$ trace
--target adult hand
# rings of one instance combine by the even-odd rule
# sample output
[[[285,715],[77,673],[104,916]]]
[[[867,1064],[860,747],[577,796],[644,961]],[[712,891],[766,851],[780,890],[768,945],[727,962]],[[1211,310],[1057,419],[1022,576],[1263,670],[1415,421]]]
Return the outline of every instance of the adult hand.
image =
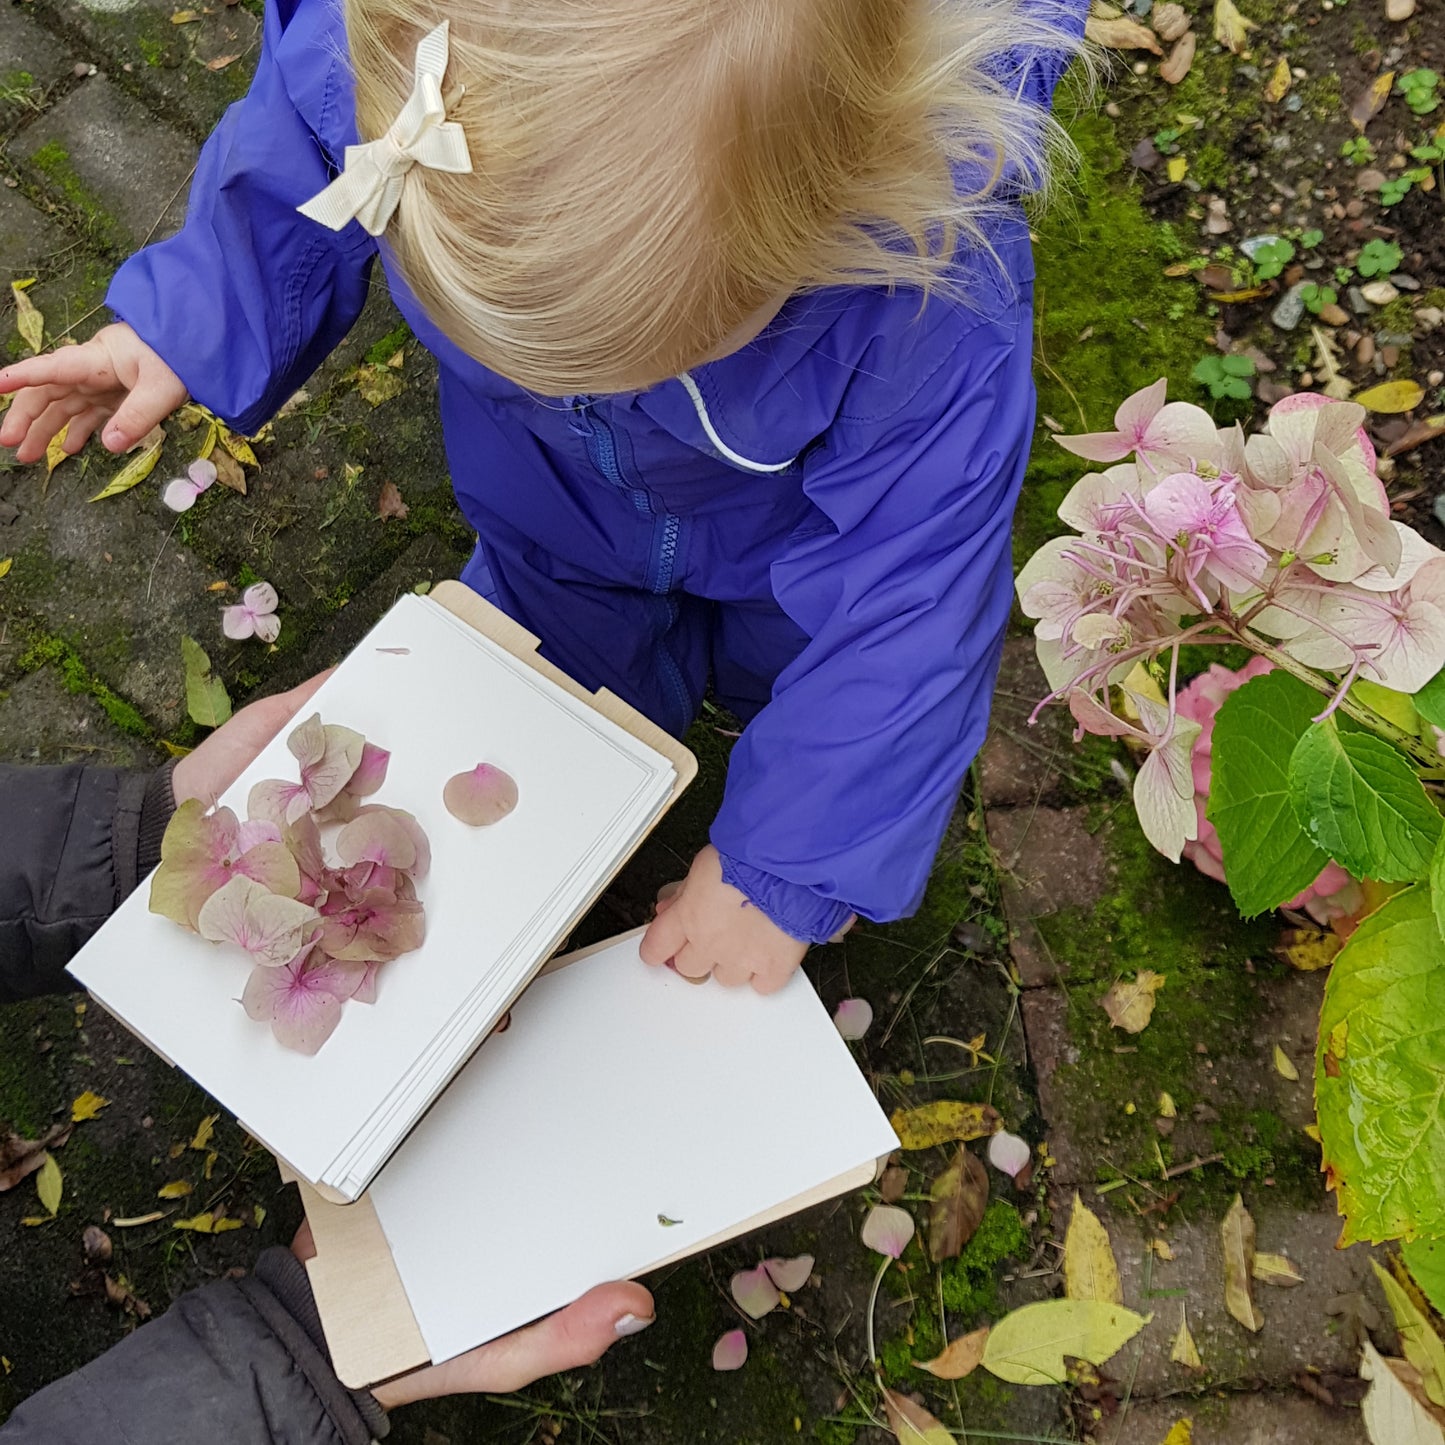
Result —
[[[482,1346],[443,1364],[424,1368],[373,1389],[372,1394],[384,1409],[446,1395],[469,1393],[505,1393],[519,1390],[547,1375],[596,1363],[611,1345],[648,1327],[655,1320],[652,1295],[639,1283],[619,1282],[598,1286],[571,1305],[534,1324]],[[309,1225],[304,1223],[292,1243],[292,1250],[303,1262],[316,1253]]]
[[[15,447],[18,462],[31,463],[43,457],[52,438],[68,427],[63,451],[74,456],[103,423],[102,445],[119,454],[134,445],[187,399],[187,387],[155,351],[124,323],[106,326],[86,343],[31,358],[0,370],[0,395],[15,393],[14,400],[0,422],[0,446]]]
[[[760,994],[780,990],[800,964],[809,946],[780,929],[738,890],[723,881],[720,856],[710,844],[697,853],[686,880],[668,898],[658,900],[658,914],[641,942],[641,959],[654,966],[671,962],[682,976],[698,980],[710,975],[725,986],[734,987],[750,982]]]
[[[215,802],[274,738],[290,723],[334,669],[318,674],[292,690],[255,701],[240,710],[195,749],[177,762],[172,774],[172,790],[177,805],[194,797],[209,805]]]

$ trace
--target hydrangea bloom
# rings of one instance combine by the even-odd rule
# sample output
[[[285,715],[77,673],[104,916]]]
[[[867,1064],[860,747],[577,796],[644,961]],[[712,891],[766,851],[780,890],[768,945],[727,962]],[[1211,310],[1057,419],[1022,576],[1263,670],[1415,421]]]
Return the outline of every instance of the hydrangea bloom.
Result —
[[[240,604],[226,607],[223,612],[222,624],[225,635],[234,640],[244,640],[253,636],[267,643],[274,642],[280,633],[280,619],[276,614],[279,598],[275,588],[267,582],[259,582],[247,588]]]

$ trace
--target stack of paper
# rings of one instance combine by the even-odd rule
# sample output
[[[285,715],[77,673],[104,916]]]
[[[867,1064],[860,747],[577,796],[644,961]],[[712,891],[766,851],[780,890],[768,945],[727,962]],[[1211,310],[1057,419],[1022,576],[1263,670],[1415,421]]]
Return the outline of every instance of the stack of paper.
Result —
[[[72,963],[71,971],[107,1008],[231,1109],[246,1127],[308,1180],[344,1199],[354,1199],[486,1035],[605,879],[613,873],[664,809],[678,778],[673,762],[430,599],[407,596],[378,624],[319,691],[305,712],[359,731],[392,754],[386,784],[373,800],[415,813],[432,844],[432,869],[417,887],[428,921],[424,945],[381,968],[375,1005],[348,1004],[336,1031],[313,1058],[285,1050],[237,1002],[251,966],[241,951],[212,945],[148,911],[148,886],[143,884]],[[469,828],[448,814],[441,799],[447,779],[484,761],[502,768],[517,782],[516,811],[490,828]],[[249,789],[262,778],[296,779],[296,763],[281,736],[267,748],[222,800],[244,818]]]
[[[337,1207],[306,1200],[319,1254],[309,1267],[332,1358],[343,1381],[361,1386],[430,1360],[440,1363],[568,1303],[597,1283],[638,1275],[873,1180],[877,1159],[898,1146],[896,1136],[810,983],[801,973],[776,995],[690,984],[669,970],[642,964],[636,935],[605,946],[537,979],[516,1003],[510,1028],[484,1044],[354,1206]]]

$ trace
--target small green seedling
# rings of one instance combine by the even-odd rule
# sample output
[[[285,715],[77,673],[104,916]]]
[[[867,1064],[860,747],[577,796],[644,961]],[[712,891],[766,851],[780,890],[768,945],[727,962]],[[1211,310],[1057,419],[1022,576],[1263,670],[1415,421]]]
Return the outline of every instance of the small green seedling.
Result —
[[[1302,232],[1298,242],[1302,248],[1308,250],[1318,247],[1324,238],[1324,232],[1319,229],[1310,229]]]
[[[1440,107],[1438,91],[1440,76],[1433,69],[1417,68],[1400,76],[1396,83],[1397,89],[1404,97],[1407,105],[1417,115],[1430,114]]]
[[[1349,138],[1341,145],[1340,154],[1350,165],[1361,166],[1375,158],[1375,147],[1364,135]]]
[[[1445,141],[1425,142],[1409,150],[1411,157],[1428,165],[1432,165],[1445,161]]]
[[[1428,166],[1403,171],[1399,176],[1390,178],[1381,186],[1380,193],[1381,204],[1386,207],[1393,206],[1403,199],[1415,185],[1422,184],[1428,180],[1430,173]]]
[[[1332,286],[1306,283],[1300,287],[1299,294],[1306,307],[1312,314],[1317,315],[1327,306],[1337,303],[1339,294]]]
[[[1281,238],[1262,245],[1255,250],[1251,258],[1254,268],[1256,278],[1260,280],[1271,279],[1280,275],[1284,268],[1295,257],[1295,247],[1289,240]]]
[[[1171,155],[1177,153],[1179,149],[1178,143],[1183,133],[1180,128],[1165,128],[1155,133],[1152,139],[1156,150],[1162,155]]]
[[[1397,244],[1373,238],[1363,248],[1357,261],[1357,270],[1362,277],[1391,274],[1399,268],[1403,259],[1403,252]]]
[[[1208,389],[1214,399],[1232,398],[1247,401],[1253,394],[1247,378],[1255,376],[1255,364],[1249,357],[1238,355],[1209,355],[1199,359],[1191,373],[1192,379]]]

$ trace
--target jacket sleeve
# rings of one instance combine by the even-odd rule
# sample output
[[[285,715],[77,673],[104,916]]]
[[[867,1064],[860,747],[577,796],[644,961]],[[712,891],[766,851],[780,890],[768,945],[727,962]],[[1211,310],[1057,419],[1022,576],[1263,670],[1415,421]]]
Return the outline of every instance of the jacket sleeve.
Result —
[[[303,68],[326,105],[336,106],[343,67],[332,49],[340,45],[339,21],[328,27],[324,0],[303,0],[285,24],[275,2],[266,6],[262,54],[248,95],[228,110],[200,153],[184,228],[174,237],[138,252],[121,267],[110,287],[106,303],[172,367],[194,397],[244,433],[255,432],[304,381],[352,326],[364,303],[375,242],[354,222],[337,234],[297,214],[295,207],[322,189],[334,175],[327,154],[288,94],[282,67]]]
[[[162,1318],[145,1325],[91,1363],[46,1387],[19,1406],[0,1430],[0,1445],[140,1445],[193,1445],[204,1440],[234,1445],[363,1445],[388,1433],[387,1418],[368,1393],[347,1391],[332,1371],[304,1269],[287,1250],[273,1248],[261,1254],[254,1277],[210,1285],[182,1296]]]
[[[915,910],[967,770],[983,738],[1012,595],[1010,525],[1031,442],[1034,403],[1028,303],[1020,298],[1000,321],[980,321],[909,398],[890,401],[876,382],[847,400],[822,449],[804,461],[804,488],[828,524],[795,540],[771,571],[777,601],[811,639],[776,682],[771,700],[748,726],[732,753],[725,798],[710,835],[723,858],[723,876],[793,937],[821,943],[845,924],[851,911],[882,922]]]
[[[174,807],[169,766],[148,774],[78,766],[0,768],[0,901],[0,1004],[73,987],[64,970],[69,960],[159,861],[161,839]]]

